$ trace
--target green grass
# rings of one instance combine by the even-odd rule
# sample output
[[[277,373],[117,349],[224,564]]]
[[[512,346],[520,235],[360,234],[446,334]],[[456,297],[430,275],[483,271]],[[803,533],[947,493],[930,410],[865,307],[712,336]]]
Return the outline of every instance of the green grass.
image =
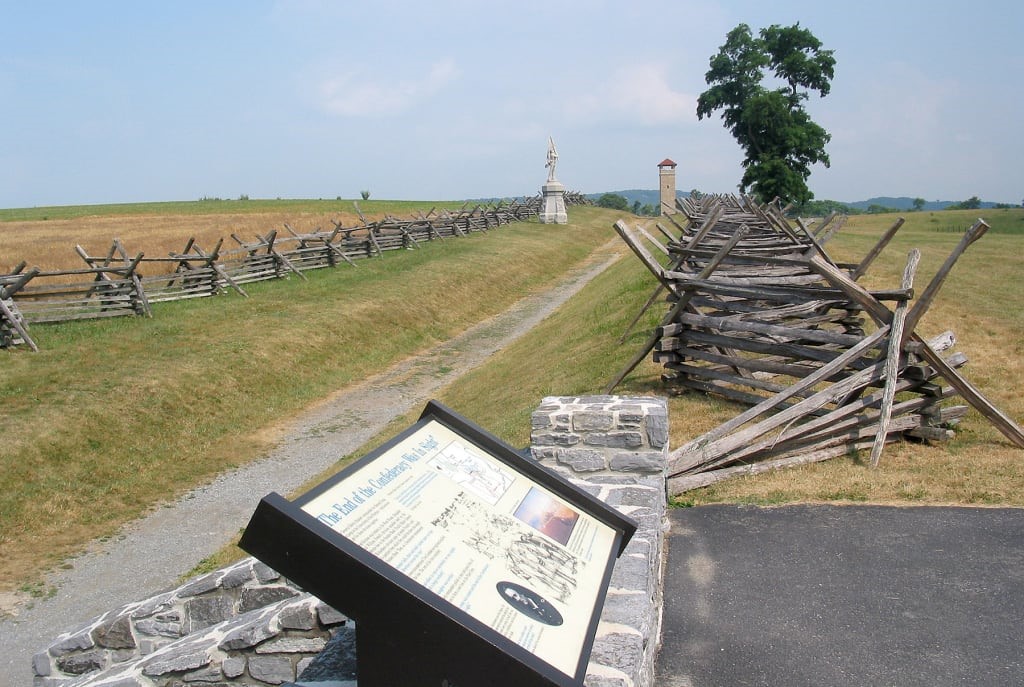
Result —
[[[420,250],[393,252],[383,259],[360,261],[358,267],[308,272],[309,282],[294,279],[250,285],[248,300],[229,293],[215,298],[155,305],[153,319],[121,319],[32,327],[40,353],[21,350],[0,353],[0,436],[0,481],[18,488],[0,490],[0,582],[8,584],[57,561],[87,540],[111,532],[119,525],[230,466],[258,457],[269,445],[265,430],[327,394],[459,332],[505,309],[517,299],[548,284],[611,239],[612,212],[581,208],[573,225],[556,228],[527,222],[462,239],[430,243]]]
[[[989,233],[996,234],[1024,234],[1024,211],[1016,208],[1002,208],[996,209],[961,211],[949,211],[918,213],[909,213],[906,217],[914,222],[910,225],[915,227],[924,222],[931,231],[942,233],[952,233],[963,234],[977,219],[982,218],[990,227]]]
[[[439,393],[438,398],[518,447],[529,443],[529,415],[544,395],[590,393],[600,390],[643,341],[643,326],[621,347],[616,340],[654,287],[653,278],[631,257],[610,269],[531,333]],[[932,446],[903,444],[886,448],[880,469],[872,470],[857,454],[793,470],[728,481],[689,493],[678,499],[678,505],[726,502],[772,505],[801,502],[1005,505],[1024,506],[1024,452],[1014,447],[973,410],[959,428],[954,442]],[[971,361],[963,373],[991,400],[1018,423],[1024,422],[1024,398],[1017,392],[1024,377],[1024,282],[1019,279],[1024,253],[1019,235],[992,230],[962,256],[919,331],[932,335],[952,328]],[[882,289],[898,285],[908,251],[917,246],[925,255],[916,281],[919,294],[960,238],[929,231],[926,212],[917,217],[911,216],[895,240],[872,267],[866,279]],[[669,398],[672,446],[677,446],[733,417],[744,408],[717,398],[692,393]],[[853,217],[828,249],[841,260],[860,260],[897,216],[864,216]],[[665,394],[658,366],[645,361],[615,391],[624,394]],[[400,419],[354,455],[361,455],[414,420],[412,415]],[[991,220],[994,227],[1021,221],[1024,211],[1012,210]],[[644,323],[648,329],[663,311],[661,306]]]
[[[650,275],[630,256],[620,261],[600,275],[577,296],[523,338],[505,349],[490,364],[480,367],[459,379],[442,392],[440,398],[451,407],[468,409],[474,420],[516,446],[529,445],[530,415],[544,396],[597,394],[624,363],[623,352],[633,351],[642,344],[647,332],[655,324],[660,314],[656,308],[646,316],[643,324],[625,344],[619,345],[618,340],[653,288]],[[658,379],[661,370],[651,363],[644,363],[615,392],[629,394],[648,394],[662,392]]]
[[[526,224],[361,263],[358,268],[308,273],[310,279],[252,285],[250,300],[234,296],[158,306],[153,320],[121,320],[32,329],[43,351],[0,354],[0,433],[0,479],[21,487],[0,493],[0,585],[23,581],[89,538],[99,535],[229,466],[256,457],[270,445],[262,431],[336,389],[453,334],[549,283],[611,239],[616,212],[574,208],[568,228]],[[634,353],[665,307],[660,304],[625,345],[617,340],[654,287],[654,280],[632,256],[619,261],[530,333],[438,393],[440,400],[517,447],[529,442],[529,415],[544,396],[598,391]],[[1011,446],[983,419],[971,412],[951,444],[932,447],[907,444],[887,448],[877,471],[852,456],[788,471],[725,482],[683,496],[682,506],[722,501],[768,505],[806,501],[1024,505],[1024,452]],[[992,215],[993,232],[974,245],[959,262],[919,330],[928,335],[953,328],[971,361],[963,373],[1010,417],[1024,421],[1024,290],[1021,236],[994,228],[1021,222],[1024,210]],[[930,229],[928,213],[908,213],[908,223],[864,279],[872,287],[893,288],[899,281],[909,248],[918,246],[924,255],[917,282],[919,293],[960,237]],[[674,447],[736,415],[739,406],[697,394],[670,397],[671,442]],[[838,260],[859,260],[896,216],[854,216],[828,249]],[[664,393],[658,366],[645,361],[616,391],[625,394]],[[353,456],[359,456],[408,425],[418,412],[398,420]],[[231,557],[225,553],[207,562],[208,567]]]

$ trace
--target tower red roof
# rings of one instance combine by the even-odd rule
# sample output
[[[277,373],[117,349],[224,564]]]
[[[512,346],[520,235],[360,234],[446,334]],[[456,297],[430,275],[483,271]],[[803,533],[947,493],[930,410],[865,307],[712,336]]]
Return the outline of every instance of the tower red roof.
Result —
[[[670,159],[667,158],[657,165],[659,168],[668,166],[669,167],[675,167],[678,165]]]

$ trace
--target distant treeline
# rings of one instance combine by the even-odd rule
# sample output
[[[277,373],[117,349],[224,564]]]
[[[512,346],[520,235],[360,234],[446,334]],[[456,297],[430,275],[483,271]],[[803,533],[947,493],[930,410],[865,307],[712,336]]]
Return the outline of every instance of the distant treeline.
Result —
[[[910,211],[937,210],[966,210],[986,208],[1010,208],[1019,206],[1003,203],[982,202],[976,195],[970,198],[959,202],[940,201],[928,202],[921,198],[879,198],[848,204],[830,200],[810,201],[794,211],[798,214],[808,216],[826,215],[835,211],[851,215],[856,214],[878,214]]]
[[[865,214],[876,214],[919,211],[954,210],[1023,207],[1010,204],[985,201],[975,196],[959,202],[949,201],[927,201],[922,198],[898,197],[878,197],[856,202],[843,202],[831,200],[813,200],[793,210],[793,214],[804,216],[824,216],[834,211],[848,215]],[[585,194],[588,198],[600,206],[625,211],[630,211],[638,215],[657,215],[660,208],[660,196],[657,190],[631,189],[620,191]],[[677,198],[687,198],[701,193],[696,189],[689,191],[677,191]]]

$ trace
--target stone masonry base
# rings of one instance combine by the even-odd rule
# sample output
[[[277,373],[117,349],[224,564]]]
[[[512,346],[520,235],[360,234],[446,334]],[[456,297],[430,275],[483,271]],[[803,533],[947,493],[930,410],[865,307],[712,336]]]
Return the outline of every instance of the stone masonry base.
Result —
[[[667,404],[663,398],[647,397],[587,396],[579,397],[546,397],[532,416],[531,452],[536,459],[638,522],[639,528],[615,565],[585,681],[587,687],[646,687],[654,684],[654,662],[660,642],[662,598],[663,547],[666,522],[665,472],[668,458]]]
[[[351,620],[304,592],[259,561],[249,558],[196,578],[178,588],[110,612],[56,638],[52,644],[32,658],[35,687],[182,687],[210,685],[281,685],[304,679],[303,672],[327,653],[355,629]],[[661,630],[663,548],[666,504],[665,476],[668,448],[666,403],[662,398],[588,397],[546,397],[532,416],[532,456],[639,523],[638,530],[615,565],[587,672],[586,687],[646,687],[653,684],[654,662]],[[349,684],[354,675],[337,673],[331,677],[335,684]]]

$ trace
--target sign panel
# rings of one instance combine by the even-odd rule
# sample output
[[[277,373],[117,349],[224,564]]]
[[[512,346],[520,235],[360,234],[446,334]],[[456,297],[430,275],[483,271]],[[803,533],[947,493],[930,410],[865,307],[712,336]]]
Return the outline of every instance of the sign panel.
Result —
[[[308,502],[297,504],[306,512],[389,565],[567,675],[574,675],[608,558],[616,542],[616,531],[596,518],[573,507],[561,497],[489,455],[437,421],[433,419],[392,448]]]
[[[635,523],[436,403],[431,403],[417,424],[376,451],[284,507],[288,518],[303,520],[303,526],[355,561],[424,603],[429,608],[454,620],[454,632],[469,632],[531,666],[548,680],[540,684],[582,684],[612,564],[635,529]],[[242,546],[259,556],[274,548],[260,539],[260,518],[256,516],[243,537]],[[306,587],[348,614],[343,593],[335,587],[332,600]],[[305,557],[290,555],[267,561],[273,567]],[[301,583],[309,572],[277,569]],[[364,619],[356,617],[359,638]],[[360,637],[358,652],[362,659],[364,643]]]

